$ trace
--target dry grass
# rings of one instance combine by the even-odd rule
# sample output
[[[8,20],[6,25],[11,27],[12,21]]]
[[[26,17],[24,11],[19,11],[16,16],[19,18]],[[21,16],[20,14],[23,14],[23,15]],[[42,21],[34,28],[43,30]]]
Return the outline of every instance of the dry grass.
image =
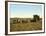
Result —
[[[22,23],[10,24],[10,30],[11,32],[18,31],[29,31],[38,30],[42,30],[42,23],[40,22],[31,22],[29,23]]]

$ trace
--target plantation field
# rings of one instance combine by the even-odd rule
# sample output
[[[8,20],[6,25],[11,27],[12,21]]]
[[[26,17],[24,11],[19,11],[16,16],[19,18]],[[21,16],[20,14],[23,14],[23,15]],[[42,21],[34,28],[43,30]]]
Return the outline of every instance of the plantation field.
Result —
[[[34,22],[26,23],[22,23],[10,24],[10,30],[11,32],[18,31],[29,31],[38,30],[42,30],[42,21],[37,21],[39,22]]]

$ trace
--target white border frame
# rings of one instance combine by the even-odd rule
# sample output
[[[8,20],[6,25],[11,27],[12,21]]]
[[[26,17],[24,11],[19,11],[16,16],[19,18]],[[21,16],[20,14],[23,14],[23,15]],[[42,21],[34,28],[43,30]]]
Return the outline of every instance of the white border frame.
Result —
[[[44,5],[43,4],[39,4],[29,3],[24,3],[12,2],[8,2],[8,34],[15,34],[26,33],[35,33],[40,32],[44,32],[44,17],[42,17],[42,30],[36,31],[27,31],[15,32],[10,32],[10,18],[9,20],[10,16],[9,9],[11,3],[12,4],[23,4],[34,5],[42,5],[42,16],[44,16]]]

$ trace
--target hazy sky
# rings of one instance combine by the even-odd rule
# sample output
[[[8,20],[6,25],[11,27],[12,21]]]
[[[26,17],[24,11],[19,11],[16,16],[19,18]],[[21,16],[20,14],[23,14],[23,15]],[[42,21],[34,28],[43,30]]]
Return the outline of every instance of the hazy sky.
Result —
[[[10,4],[10,9],[9,7],[10,11],[11,14],[10,14],[12,18],[15,17],[21,17],[25,18],[28,17],[26,18],[31,17],[32,19],[33,15],[39,15],[41,18],[42,14],[42,5],[30,5],[18,4]]]

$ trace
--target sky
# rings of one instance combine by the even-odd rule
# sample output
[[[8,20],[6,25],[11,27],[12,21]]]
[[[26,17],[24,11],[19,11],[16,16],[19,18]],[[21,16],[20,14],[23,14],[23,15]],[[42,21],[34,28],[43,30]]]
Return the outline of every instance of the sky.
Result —
[[[10,11],[10,15],[12,19],[14,17],[25,18],[33,18],[33,15],[39,15],[41,18],[42,14],[42,5],[31,5],[19,4],[10,4],[10,9],[9,7]]]

